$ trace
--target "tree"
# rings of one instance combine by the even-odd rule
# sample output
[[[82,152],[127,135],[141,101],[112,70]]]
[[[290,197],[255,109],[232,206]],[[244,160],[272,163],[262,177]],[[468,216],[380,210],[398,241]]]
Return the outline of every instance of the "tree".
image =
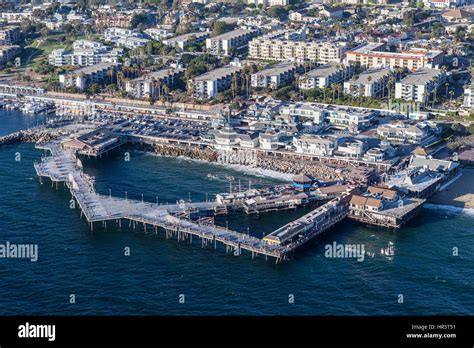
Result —
[[[221,21],[217,21],[213,23],[211,36],[217,36],[227,31],[228,30],[227,25],[225,22]]]

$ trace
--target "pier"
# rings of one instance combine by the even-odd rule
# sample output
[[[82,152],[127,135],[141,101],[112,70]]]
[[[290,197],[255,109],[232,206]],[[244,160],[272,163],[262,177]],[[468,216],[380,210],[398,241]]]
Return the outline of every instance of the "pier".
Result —
[[[344,196],[335,198],[295,221],[278,229],[262,239],[238,232],[222,227],[189,218],[191,211],[196,211],[215,214],[220,211],[228,212],[236,209],[234,202],[224,203],[216,201],[204,202],[180,202],[162,205],[141,201],[102,195],[96,192],[94,186],[92,178],[83,172],[82,163],[75,153],[64,148],[63,143],[68,142],[63,139],[47,142],[37,143],[36,147],[51,153],[34,164],[37,175],[41,178],[49,178],[53,186],[62,183],[70,190],[73,199],[80,208],[82,214],[90,225],[92,232],[96,223],[101,223],[103,227],[107,229],[107,223],[114,223],[121,227],[123,222],[128,222],[129,226],[135,229],[141,225],[146,234],[150,229],[155,233],[160,229],[165,231],[166,238],[176,237],[178,241],[188,241],[192,243],[193,236],[199,239],[203,248],[209,245],[216,249],[218,244],[225,244],[225,251],[239,257],[244,249],[250,252],[253,258],[260,255],[266,258],[273,257],[277,263],[290,259],[296,249],[317,235],[327,230],[347,215],[347,201]]]

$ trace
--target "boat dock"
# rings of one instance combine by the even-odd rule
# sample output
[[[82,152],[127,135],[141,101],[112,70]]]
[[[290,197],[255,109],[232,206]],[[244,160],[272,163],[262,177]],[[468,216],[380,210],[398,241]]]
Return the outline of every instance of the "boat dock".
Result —
[[[226,252],[230,252],[235,256],[241,255],[243,249],[252,253],[252,258],[259,255],[274,257],[277,263],[290,259],[295,250],[316,235],[321,233],[328,229],[347,215],[347,203],[339,197],[334,199],[294,222],[299,228],[287,228],[291,223],[270,234],[271,238],[266,237],[262,239],[208,223],[204,223],[200,220],[194,221],[186,217],[190,211],[198,211],[215,213],[224,210],[225,212],[235,210],[234,206],[216,201],[204,202],[179,202],[165,205],[98,194],[94,189],[93,178],[84,173],[81,162],[74,152],[66,150],[62,145],[64,141],[56,140],[51,142],[36,144],[37,148],[49,151],[50,155],[42,158],[40,162],[36,162],[34,166],[37,174],[41,178],[49,178],[53,184],[64,183],[69,189],[72,195],[72,199],[78,203],[82,214],[90,224],[90,229],[94,230],[94,223],[102,223],[103,227],[107,228],[107,222],[115,223],[120,228],[123,221],[128,221],[130,227],[136,228],[142,224],[145,233],[151,229],[154,233],[158,233],[158,228],[164,229],[167,238],[177,237],[178,241],[188,241],[192,243],[193,236],[200,239],[202,247],[212,245],[216,250],[218,242],[225,245]],[[275,242],[273,236],[280,239]]]

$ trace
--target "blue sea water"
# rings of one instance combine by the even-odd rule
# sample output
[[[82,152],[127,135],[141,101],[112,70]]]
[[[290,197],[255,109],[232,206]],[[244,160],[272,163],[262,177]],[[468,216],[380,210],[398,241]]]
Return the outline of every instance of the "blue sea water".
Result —
[[[32,144],[19,144],[0,148],[0,243],[36,243],[39,247],[39,261],[0,258],[0,315],[58,314],[63,315],[344,315],[389,315],[474,314],[474,216],[435,207],[424,209],[420,215],[398,232],[368,227],[349,221],[344,221],[297,253],[295,259],[276,266],[273,260],[253,259],[247,254],[237,257],[226,254],[224,249],[202,248],[198,241],[192,244],[165,239],[163,233],[145,235],[141,229],[119,228],[109,224],[106,230],[97,226],[92,233],[77,209],[69,209],[70,193],[63,187],[53,188],[48,180],[41,184],[35,175],[33,164],[41,155]],[[255,176],[216,165],[189,160],[134,153],[130,162],[125,161],[119,152],[101,160],[85,160],[85,171],[96,177],[96,189],[106,195],[111,188],[112,195],[132,197],[151,201],[172,202],[190,195],[193,200],[205,199],[206,195],[228,190],[227,176],[232,176],[246,185],[250,178],[254,185],[261,186],[279,182],[275,179]],[[244,232],[249,228],[252,234],[260,236],[300,215],[304,211],[291,211],[248,216],[234,215],[220,219],[219,223]],[[376,255],[358,263],[355,259],[331,259],[324,256],[324,245],[334,243],[360,243]],[[32,117],[0,110],[0,134],[6,134],[34,123]],[[396,254],[391,260],[379,254],[381,250],[390,241],[395,242]],[[124,256],[124,247],[131,248],[131,256]],[[185,295],[185,304],[179,304],[179,294]],[[453,247],[459,248],[459,256],[452,256]],[[75,295],[76,303],[69,303],[71,293]],[[288,301],[290,294],[294,295],[294,304]],[[22,161],[14,161],[19,152]],[[399,295],[403,295],[403,303],[398,303]],[[218,178],[207,178],[210,172]]]

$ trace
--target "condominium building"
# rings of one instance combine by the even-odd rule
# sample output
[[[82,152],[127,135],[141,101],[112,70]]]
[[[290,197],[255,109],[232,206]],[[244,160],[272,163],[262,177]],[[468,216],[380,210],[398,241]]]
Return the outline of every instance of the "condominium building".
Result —
[[[340,107],[331,105],[326,108],[325,113],[325,117],[330,124],[338,128],[346,129],[354,133],[369,127],[375,115],[372,110],[358,108],[344,107]]]
[[[56,66],[89,66],[104,62],[116,64],[118,63],[118,58],[123,54],[123,50],[119,48],[110,49],[109,47],[97,42],[84,40],[79,40],[74,42],[73,46],[71,51],[63,49],[59,49],[53,50],[49,56],[49,64]]]
[[[235,29],[237,30],[230,31],[211,38],[206,38],[206,48],[209,53],[217,55],[230,55],[234,52],[241,50],[247,47],[249,41],[256,36],[260,34],[260,30],[253,30]]]
[[[277,89],[280,85],[289,83],[294,79],[295,74],[302,71],[302,67],[298,66],[293,63],[286,62],[282,62],[268,68],[255,73],[251,75],[251,86],[255,88],[266,88]]]
[[[299,88],[304,89],[325,88],[330,86],[334,83],[340,83],[345,81],[351,78],[353,74],[353,67],[350,65],[346,65],[338,63],[331,63],[322,65],[310,71],[302,76],[299,81]]]
[[[21,47],[17,45],[3,45],[1,46],[0,47],[0,64],[2,64],[6,62],[11,61],[21,52]]]
[[[144,35],[134,30],[124,28],[112,27],[111,28],[107,28],[104,32],[102,36],[105,41],[112,42],[117,45],[132,49],[140,47],[145,47],[149,40],[142,36]]]
[[[468,108],[473,108],[474,106],[474,84],[471,84],[470,86],[464,89],[464,101],[463,105]]]
[[[0,18],[10,24],[19,24],[25,21],[33,19],[32,18],[32,12],[30,11],[25,11],[23,12],[2,12],[0,16]]]
[[[413,126],[407,124],[401,123],[397,123],[395,124],[385,124],[377,126],[377,134],[380,138],[397,144],[401,143],[405,143],[416,144],[421,143],[428,135],[425,130],[421,128],[417,125]]]
[[[89,87],[92,83],[97,83],[101,84],[105,82],[110,82],[113,78],[116,73],[116,65],[109,63],[100,63],[98,64],[78,69],[74,71],[59,75],[59,81],[61,85],[65,87],[74,86],[79,90],[83,90]]]
[[[289,40],[283,37],[275,37],[268,35],[266,36],[252,39],[249,44],[249,56],[254,59],[277,60],[284,60],[313,61],[321,63],[338,62],[342,61],[344,52],[347,50],[347,43],[343,42],[325,42]]]
[[[298,103],[292,103],[282,106],[279,111],[282,116],[295,117],[312,119],[313,123],[317,125],[327,122],[332,125],[338,128],[347,129],[357,131],[369,127],[375,115],[373,111],[368,109],[343,106],[300,102]]]
[[[248,0],[247,2],[249,5],[252,4],[256,5],[258,8],[258,5],[262,5],[262,7],[282,6],[288,6],[289,4],[289,0]]]
[[[5,28],[0,27],[0,45],[13,45],[19,42],[21,38],[21,33],[19,27],[14,26],[16,27],[3,27]]]
[[[231,87],[233,77],[237,74],[239,74],[242,68],[237,66],[226,66],[224,67],[218,68],[196,77],[188,82],[188,90],[190,90],[195,98],[203,99],[208,98],[212,98],[217,94]]]
[[[346,53],[346,62],[362,66],[369,68],[382,66],[392,68],[405,68],[409,70],[417,70],[424,67],[434,68],[442,64],[444,57],[443,51],[439,51],[420,49],[412,49],[408,51],[398,52],[392,52],[386,51],[386,43],[366,43]]]
[[[293,144],[296,153],[317,155],[322,156],[332,156],[337,146],[337,139],[332,137],[309,135],[304,135],[300,137],[293,137]]]
[[[367,97],[374,97],[381,96],[387,86],[388,81],[393,72],[392,70],[381,67],[376,68],[372,68],[368,70],[361,73],[355,80],[347,81],[344,84],[344,91],[345,93],[360,97],[360,96]]]
[[[94,23],[96,27],[103,28],[115,27],[126,28],[131,28],[133,18],[135,14],[141,11],[129,11],[117,12],[109,9],[101,11],[97,11],[94,15]]]
[[[196,43],[201,42],[207,38],[209,37],[210,33],[208,32],[192,32],[194,33],[189,33],[181,35],[174,37],[168,38],[162,41],[164,45],[172,47],[177,47],[183,50],[185,46],[189,43]]]
[[[445,74],[442,70],[434,69],[424,68],[410,74],[400,81],[395,84],[395,98],[407,101],[413,101],[423,103],[427,101],[433,93],[435,93],[438,89],[445,81]]]
[[[136,98],[145,98],[149,97],[156,98],[160,93],[161,95],[160,89],[165,85],[169,87],[173,86],[177,79],[182,74],[184,70],[180,69],[168,68],[154,72],[126,82],[125,89],[129,94]]]

